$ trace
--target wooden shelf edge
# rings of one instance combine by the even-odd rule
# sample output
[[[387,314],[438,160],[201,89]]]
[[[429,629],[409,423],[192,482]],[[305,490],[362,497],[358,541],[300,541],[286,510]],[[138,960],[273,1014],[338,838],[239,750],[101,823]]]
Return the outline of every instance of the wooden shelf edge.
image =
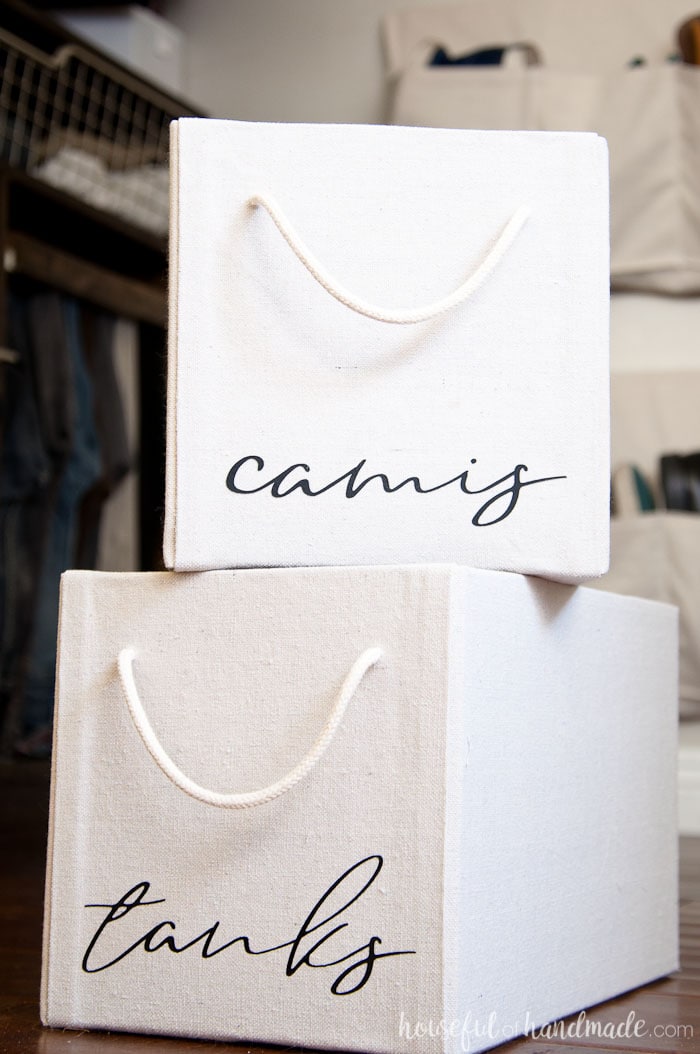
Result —
[[[162,327],[166,326],[167,312],[166,289],[135,279],[125,277],[41,242],[20,232],[8,231],[3,261],[5,272],[19,274],[44,283],[80,299],[84,299],[115,314]]]

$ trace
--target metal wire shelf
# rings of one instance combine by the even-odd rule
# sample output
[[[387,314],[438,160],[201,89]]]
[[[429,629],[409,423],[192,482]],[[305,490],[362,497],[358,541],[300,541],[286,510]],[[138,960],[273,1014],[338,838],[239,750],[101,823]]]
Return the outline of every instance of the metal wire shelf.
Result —
[[[79,44],[68,43],[49,55],[0,28],[0,159],[98,208],[117,215],[139,227],[164,235],[168,226],[168,150],[170,121],[188,111],[168,97],[122,68]]]

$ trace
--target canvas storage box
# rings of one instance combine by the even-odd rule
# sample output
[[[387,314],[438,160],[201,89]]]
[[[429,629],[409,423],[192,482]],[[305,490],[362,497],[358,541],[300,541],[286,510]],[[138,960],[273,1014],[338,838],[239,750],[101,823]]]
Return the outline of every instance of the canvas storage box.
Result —
[[[436,566],[252,570],[195,575],[66,573],[62,588],[41,1010],[43,1023],[62,1028],[120,1030],[392,1054],[483,1048],[665,974],[677,966],[676,831],[676,612],[665,605],[501,573]]]
[[[603,140],[592,134],[487,132],[354,126],[276,125],[193,119],[173,124],[165,564],[179,571],[249,566],[453,562],[575,581],[604,573],[609,541],[608,208],[607,151]]]

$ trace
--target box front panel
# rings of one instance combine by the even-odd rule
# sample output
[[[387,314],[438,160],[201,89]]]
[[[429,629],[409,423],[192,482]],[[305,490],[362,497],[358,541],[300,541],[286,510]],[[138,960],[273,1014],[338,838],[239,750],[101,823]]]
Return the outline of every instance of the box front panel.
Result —
[[[105,576],[71,572],[64,580],[45,978],[45,1021],[56,1026],[91,1027],[387,1052],[397,1050],[401,1009],[428,1016],[441,1004],[445,713],[447,690],[447,572],[437,570],[376,569]],[[359,653],[378,645],[383,657],[363,676],[329,748],[313,770],[290,791],[268,803],[241,810],[214,808],[183,793],[158,768],[132,725],[117,675],[117,654],[125,646],[137,649],[133,667],[139,694],[158,738],[177,766],[199,785],[219,791],[247,791],[273,783],[303,757],[325,723],[341,683]]]
[[[177,356],[176,568],[449,561],[570,578],[595,576],[607,568],[609,493],[607,156],[604,141],[592,135],[450,131],[423,129],[264,125],[187,120],[179,122],[177,172],[177,332],[170,353]],[[427,305],[450,294],[490,259],[484,278],[463,302],[424,322],[397,325],[362,316],[333,298],[297,257],[264,208],[249,206],[252,195],[268,196],[309,256],[344,290],[389,312]],[[528,216],[508,241],[500,241],[522,209]]]

